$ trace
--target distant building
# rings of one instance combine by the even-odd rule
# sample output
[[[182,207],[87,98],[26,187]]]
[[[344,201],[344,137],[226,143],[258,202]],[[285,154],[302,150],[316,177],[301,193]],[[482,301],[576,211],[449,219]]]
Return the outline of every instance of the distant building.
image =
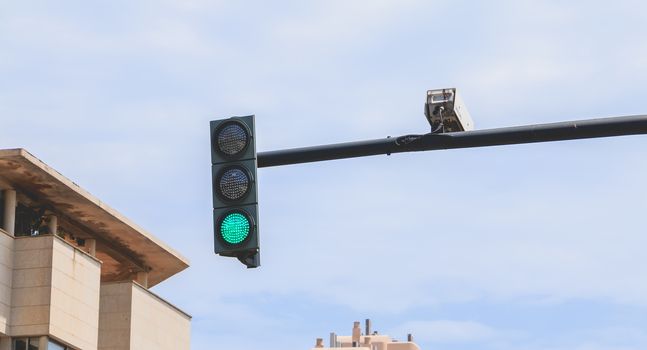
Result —
[[[148,289],[188,267],[188,261],[174,250],[24,150],[0,150],[0,350],[54,350],[67,349],[90,350],[152,349],[159,350],[190,349],[190,316],[153,293]]]
[[[371,322],[367,318],[364,333],[360,327],[360,322],[355,322],[350,336],[339,336],[334,333],[330,333],[329,347],[325,347],[323,338],[317,338],[315,346],[312,350],[326,349],[333,350],[339,348],[355,348],[359,350],[421,350],[413,341],[413,336],[409,334],[406,342],[400,342],[387,335],[378,334],[377,332],[371,332]]]

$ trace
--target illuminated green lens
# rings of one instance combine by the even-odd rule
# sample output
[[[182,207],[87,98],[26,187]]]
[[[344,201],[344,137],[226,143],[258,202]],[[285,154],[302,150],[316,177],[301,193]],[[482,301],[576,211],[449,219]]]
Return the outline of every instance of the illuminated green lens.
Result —
[[[226,242],[230,244],[238,244],[246,239],[250,232],[250,223],[247,217],[240,213],[230,213],[223,219],[220,225],[220,232],[222,239]]]

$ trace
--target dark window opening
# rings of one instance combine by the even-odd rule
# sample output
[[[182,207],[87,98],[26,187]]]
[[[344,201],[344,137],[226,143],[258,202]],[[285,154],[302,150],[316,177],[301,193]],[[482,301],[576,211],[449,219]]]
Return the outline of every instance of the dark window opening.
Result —
[[[35,236],[35,235],[48,233],[48,227],[47,229],[44,213],[44,209],[39,210],[30,208],[20,203],[19,202],[16,209],[15,232],[15,236]]]
[[[27,350],[27,347],[28,339],[15,339],[13,343],[13,350]]]
[[[34,337],[30,338],[15,338],[13,341],[13,350],[38,350],[39,348],[39,338],[37,337]]]
[[[28,338],[13,338],[13,345],[12,350],[39,350],[40,337],[34,337]],[[63,345],[51,339],[47,339],[47,346],[48,350],[74,350],[71,348]]]

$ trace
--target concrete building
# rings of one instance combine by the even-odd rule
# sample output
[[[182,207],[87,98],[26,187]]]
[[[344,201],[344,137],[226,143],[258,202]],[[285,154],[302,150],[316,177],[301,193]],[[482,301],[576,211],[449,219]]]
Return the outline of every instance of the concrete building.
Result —
[[[153,293],[149,289],[188,267],[188,261],[178,253],[24,150],[23,149],[0,150],[0,350],[45,350],[76,349],[89,350],[146,349],[167,350],[190,349],[190,316]]]
[[[310,350],[318,350],[323,349],[334,350],[338,348],[355,348],[359,350],[420,350],[417,344],[414,343],[412,335],[408,333],[406,342],[400,342],[387,335],[378,334],[376,331],[371,332],[371,321],[367,318],[364,333],[360,327],[360,322],[355,322],[350,336],[340,336],[333,333],[330,334],[330,342],[329,347],[325,347],[323,338],[316,339],[315,347]]]

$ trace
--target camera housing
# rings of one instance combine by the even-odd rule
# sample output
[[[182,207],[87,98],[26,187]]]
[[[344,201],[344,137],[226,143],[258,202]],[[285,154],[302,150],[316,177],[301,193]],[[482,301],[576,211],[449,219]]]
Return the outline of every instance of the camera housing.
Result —
[[[447,88],[443,89],[427,90],[427,97],[425,105],[425,115],[431,126],[432,133],[457,132],[474,130],[474,123],[461,97],[458,93],[456,88]]]

